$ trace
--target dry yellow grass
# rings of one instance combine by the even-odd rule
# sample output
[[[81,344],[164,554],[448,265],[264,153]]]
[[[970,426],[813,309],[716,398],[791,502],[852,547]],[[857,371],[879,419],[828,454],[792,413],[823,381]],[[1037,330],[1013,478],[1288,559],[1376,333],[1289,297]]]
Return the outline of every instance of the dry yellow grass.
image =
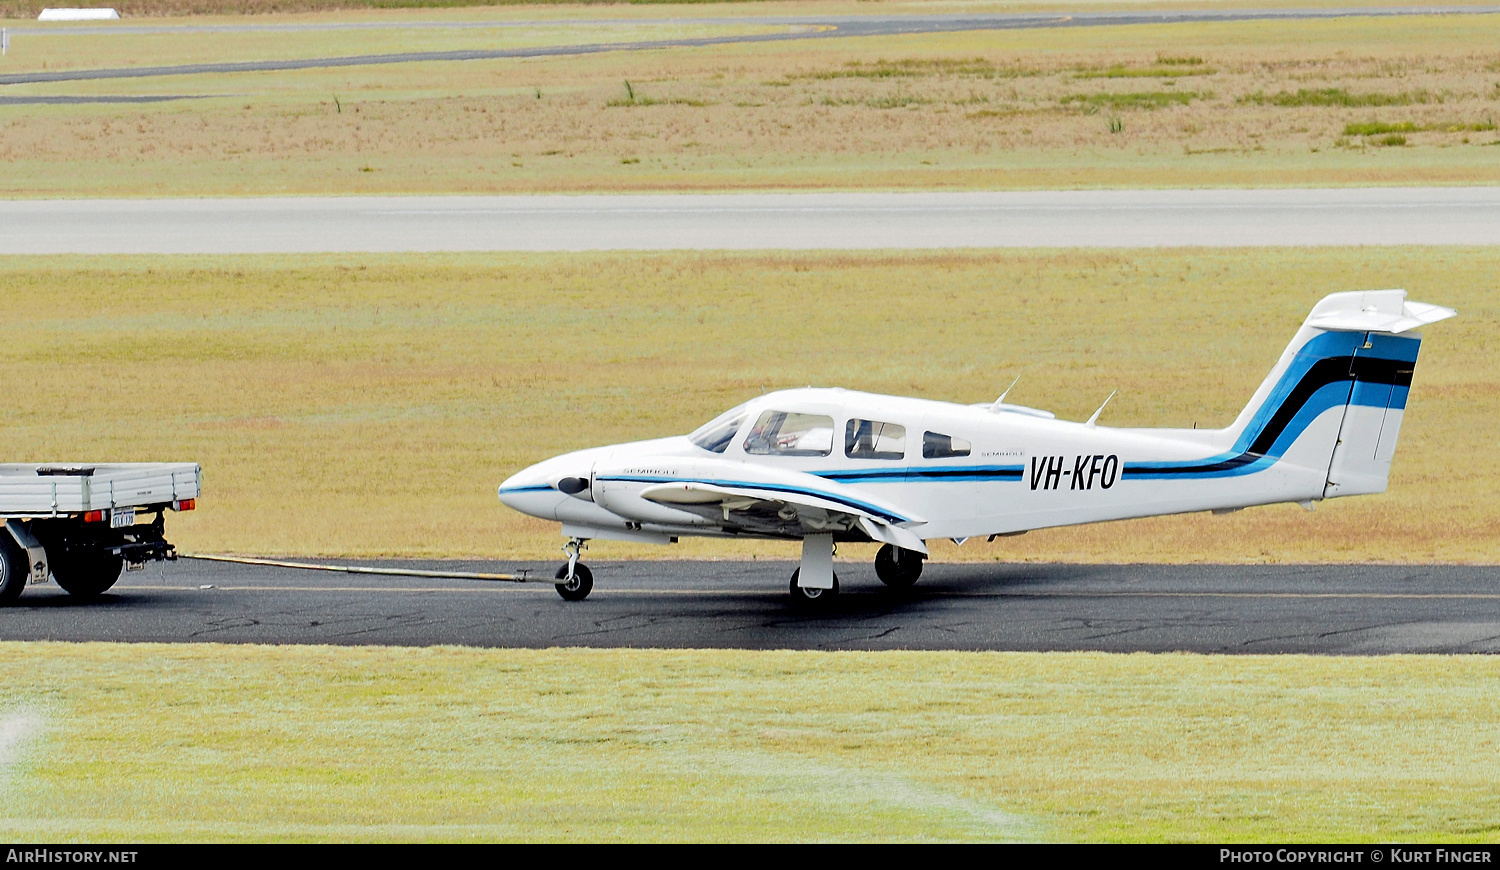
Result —
[[[5,837],[32,842],[295,840],[348,841],[810,841],[1042,840],[1252,842],[1494,841],[1500,829],[1500,800],[1493,786],[1500,739],[1499,662],[1492,657],[1226,657],[1075,654],[508,650],[6,643],[0,649],[8,677],[0,694]]]
[[[189,552],[548,559],[559,545],[556,525],[526,518],[497,504],[494,488],[529,463],[575,448],[684,432],[764,388],[822,384],[967,402],[988,401],[1021,373],[1013,399],[1083,420],[1112,389],[1120,389],[1102,424],[1223,426],[1248,399],[1316,298],[1335,290],[1406,286],[1415,298],[1457,307],[1461,316],[1431,329],[1416,376],[1389,494],[1326,502],[1312,515],[1290,506],[1046,531],[990,544],[940,545],[936,558],[1110,561],[1496,561],[1500,548],[1500,461],[1492,447],[1500,374],[1493,347],[1500,254],[1494,249],[1243,250],[1239,251],[649,254],[82,258],[0,259],[0,377],[17,388],[0,439],[6,461],[197,460],[205,466],[206,490],[199,511],[171,518],[172,537]],[[792,556],[789,544],[692,541],[671,548],[599,543],[593,557]]]
[[[1239,8],[1374,6],[1453,6],[1449,0],[1379,0],[1351,3],[1347,0],[1120,0],[965,0],[959,5],[946,0],[732,0],[108,0],[126,18],[189,16],[285,15],[316,11],[411,10],[428,16],[435,10],[465,9],[487,12],[513,12],[527,16],[582,15],[639,18],[679,15],[729,15],[869,13],[878,2],[878,13],[948,12],[958,8],[967,12],[1026,12],[1044,10],[1167,8]],[[0,18],[31,19],[46,6],[45,0],[0,0]],[[83,0],[82,5],[106,5],[100,0]]]
[[[826,40],[543,59],[416,64],[291,72],[6,86],[8,95],[207,95],[210,99],[143,105],[0,106],[3,196],[40,196],[672,190],[767,188],[988,188],[1500,183],[1494,143],[1500,140],[1500,16],[1436,17],[1117,27]],[[595,41],[724,29],[728,26],[661,25],[631,9],[631,29],[564,21],[542,30],[331,31],[203,36],[16,36],[5,72],[67,66],[352,54],[377,51]],[[1414,126],[1402,145],[1382,147],[1383,138],[1346,134],[1349,124]],[[473,9],[424,14],[475,17]]]

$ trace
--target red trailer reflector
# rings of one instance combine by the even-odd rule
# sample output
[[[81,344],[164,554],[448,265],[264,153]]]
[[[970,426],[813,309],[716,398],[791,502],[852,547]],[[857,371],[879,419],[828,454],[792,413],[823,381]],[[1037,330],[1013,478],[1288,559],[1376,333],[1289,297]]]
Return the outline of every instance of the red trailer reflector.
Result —
[[[83,521],[87,523],[100,522],[104,521],[104,511],[99,510],[85,512],[83,515]]]
[[[173,510],[184,511],[189,511],[195,509],[195,499],[183,499],[173,502]]]

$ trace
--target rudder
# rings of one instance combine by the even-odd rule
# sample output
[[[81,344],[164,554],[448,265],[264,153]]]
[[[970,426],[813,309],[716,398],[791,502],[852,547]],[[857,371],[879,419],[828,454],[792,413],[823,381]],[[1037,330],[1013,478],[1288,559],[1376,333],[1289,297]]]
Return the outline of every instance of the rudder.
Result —
[[[1420,342],[1417,328],[1455,315],[1454,310],[1407,300],[1404,289],[1330,294],[1316,305],[1286,351],[1227,433],[1235,438],[1234,450],[1258,458],[1256,464],[1285,461],[1301,467],[1327,471],[1323,498],[1384,492]]]
[[[1329,469],[1324,498],[1384,492],[1387,486],[1390,468],[1421,341],[1419,336],[1395,335],[1370,332],[1354,354],[1351,371],[1354,381]]]

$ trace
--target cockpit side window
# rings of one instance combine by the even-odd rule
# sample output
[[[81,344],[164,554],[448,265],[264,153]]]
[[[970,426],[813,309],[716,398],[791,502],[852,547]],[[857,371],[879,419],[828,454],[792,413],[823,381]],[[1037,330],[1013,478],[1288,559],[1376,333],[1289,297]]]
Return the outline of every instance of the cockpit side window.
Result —
[[[831,452],[833,436],[833,420],[828,416],[782,411],[766,411],[758,419],[743,444],[746,454],[792,456],[828,456]]]
[[[970,456],[972,446],[967,439],[929,431],[924,433],[922,453],[924,459],[934,459]]]
[[[851,418],[846,425],[845,452],[847,457],[857,459],[899,460],[905,457],[905,427],[897,424]]]
[[[689,438],[693,444],[711,453],[723,454],[748,415],[742,408],[736,408],[707,423],[691,434]]]

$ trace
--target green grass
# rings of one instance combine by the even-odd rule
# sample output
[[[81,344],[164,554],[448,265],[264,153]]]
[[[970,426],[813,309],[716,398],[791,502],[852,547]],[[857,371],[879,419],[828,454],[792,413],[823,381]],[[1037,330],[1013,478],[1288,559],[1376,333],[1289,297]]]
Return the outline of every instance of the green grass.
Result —
[[[1037,75],[1041,72],[1012,67],[1001,67],[984,57],[970,58],[904,58],[893,60],[879,59],[872,62],[850,61],[836,69],[787,74],[785,81],[801,79],[814,80],[857,79],[922,78],[942,75],[963,78],[991,79],[1001,76]]]
[[[1217,73],[1217,69],[1194,66],[1165,65],[1154,67],[1127,67],[1123,65],[1116,65],[1101,69],[1085,69],[1078,72],[1075,77],[1082,79],[1147,78],[1172,78],[1184,76],[1213,75]]]
[[[1254,93],[1241,98],[1246,103],[1266,104],[1282,107],[1343,107],[1402,106],[1427,103],[1434,100],[1434,96],[1426,91],[1387,93],[1351,93],[1342,88],[1323,88],[1319,89],[1299,89],[1294,93],[1283,91],[1274,94]]]
[[[1375,122],[1367,122],[1363,123],[1352,123],[1345,126],[1344,131],[1344,136],[1372,136],[1393,133],[1417,132],[1420,128],[1412,122],[1391,123]]]
[[[1323,250],[377,255],[226,257],[45,257],[0,259],[0,377],[29,389],[0,428],[0,456],[9,461],[196,460],[206,469],[200,509],[170,518],[171,539],[189,552],[547,559],[559,546],[557,525],[524,517],[498,504],[494,487],[522,467],[570,449],[687,432],[764,389],[817,384],[964,402],[991,401],[1019,373],[1012,399],[1082,421],[1116,388],[1102,425],[1221,426],[1233,419],[1316,300],[1329,291],[1406,286],[1415,299],[1456,307],[1461,317],[1432,327],[1422,350],[1388,494],[1326,502],[1314,515],[1290,506],[1036,532],[1020,538],[935,545],[937,559],[1121,561],[1495,561],[1500,549],[1500,467],[1488,414],[1500,401],[1500,362],[1489,350],[1500,314],[1497,249],[1352,248]],[[595,557],[793,556],[789,543],[688,540],[673,548],[600,543]]]
[[[1028,840],[1260,842],[1494,841],[1500,823],[1493,762],[1500,749],[1500,661],[1492,657],[1336,658],[1073,654],[514,650],[0,643],[9,676],[0,695],[5,837],[34,842],[87,841],[861,841]]]
[[[1480,122],[1439,122],[1420,126],[1412,122],[1389,123],[1377,121],[1347,124],[1343,132],[1343,136],[1374,136],[1392,133],[1406,133],[1423,131],[1460,132],[1482,132],[1496,130],[1496,124],[1487,118]]]
[[[1167,66],[1200,66],[1205,63],[1204,58],[1197,56],[1163,55],[1158,55],[1155,62],[1160,65]]]
[[[1147,92],[1075,94],[1060,97],[1059,101],[1062,105],[1079,104],[1092,108],[1133,109],[1153,110],[1173,105],[1186,105],[1196,99],[1208,98],[1213,95],[1192,91],[1155,91]]]

